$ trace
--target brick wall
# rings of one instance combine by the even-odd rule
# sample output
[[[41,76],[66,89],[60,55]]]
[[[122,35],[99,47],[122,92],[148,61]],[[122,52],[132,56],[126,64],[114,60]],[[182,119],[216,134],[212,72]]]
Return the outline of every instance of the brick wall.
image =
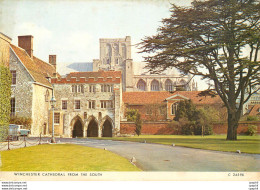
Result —
[[[142,128],[142,134],[157,135],[171,135],[175,134],[175,132],[173,128],[168,126],[168,123],[170,122],[144,122]],[[135,124],[132,122],[121,122],[120,129],[120,133],[123,134],[135,134]],[[260,122],[240,122],[239,125],[238,130],[238,134],[242,134],[246,132],[249,125],[256,125],[258,128],[258,134],[260,134]],[[213,130],[214,134],[226,134],[227,130],[227,123],[215,123],[213,126]]]

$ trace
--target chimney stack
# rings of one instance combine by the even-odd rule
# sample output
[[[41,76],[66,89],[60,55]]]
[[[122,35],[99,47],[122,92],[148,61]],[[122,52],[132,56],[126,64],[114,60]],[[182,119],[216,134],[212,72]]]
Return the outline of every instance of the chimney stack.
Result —
[[[31,35],[27,35],[25,36],[18,36],[18,46],[24,49],[32,59],[33,57],[33,36]]]
[[[56,73],[56,55],[49,55],[49,62],[53,67],[54,65],[55,71]]]

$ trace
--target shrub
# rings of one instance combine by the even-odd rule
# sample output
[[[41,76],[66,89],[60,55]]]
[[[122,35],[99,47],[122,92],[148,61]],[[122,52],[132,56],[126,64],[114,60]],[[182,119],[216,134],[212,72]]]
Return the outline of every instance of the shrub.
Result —
[[[254,136],[252,135],[256,135],[257,131],[257,126],[253,125],[249,125],[251,126],[248,126],[247,135]]]
[[[246,120],[249,121],[258,121],[260,119],[256,116],[247,116]]]
[[[10,118],[10,123],[12,124],[25,125],[23,126],[27,129],[30,129],[31,127],[32,119],[27,117],[22,117],[14,116]]]
[[[212,121],[213,119],[214,121],[214,111],[209,111],[209,107],[208,109],[197,109],[195,105],[190,101],[192,100],[185,100],[180,102],[178,107],[177,110],[175,120],[179,122],[181,134],[186,135],[209,135],[213,134]]]
[[[10,106],[11,90],[11,75],[9,69],[10,68],[4,67],[4,66],[0,64],[0,141],[1,141],[5,140],[8,134],[9,122],[10,118],[11,104]]]
[[[135,130],[136,134],[139,136],[141,134],[142,124],[141,116],[138,110],[136,109],[128,109],[126,113],[127,121],[131,121],[135,122],[136,129]]]

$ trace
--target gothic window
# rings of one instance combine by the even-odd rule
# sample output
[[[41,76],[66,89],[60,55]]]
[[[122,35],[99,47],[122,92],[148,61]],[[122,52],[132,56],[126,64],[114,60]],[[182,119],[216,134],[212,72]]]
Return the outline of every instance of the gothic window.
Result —
[[[124,44],[122,44],[122,55],[126,60],[126,45]]]
[[[112,49],[110,44],[107,44],[106,47],[106,56],[109,56],[109,58],[112,54]]]
[[[117,57],[119,54],[119,45],[118,44],[114,44],[114,52]]]
[[[157,80],[153,80],[151,83],[151,91],[159,91],[159,82]]]
[[[137,89],[138,87],[139,91],[145,91],[146,89],[146,82],[145,84],[144,80],[140,79],[137,84]]]
[[[101,103],[101,108],[113,108],[114,107],[113,102],[112,100],[102,100],[100,101]]]
[[[167,79],[165,83],[165,90],[168,91],[173,91],[173,84],[171,80],[169,79]]]
[[[171,115],[175,115],[177,111],[178,105],[178,103],[174,103],[173,105],[172,103],[171,110]]]

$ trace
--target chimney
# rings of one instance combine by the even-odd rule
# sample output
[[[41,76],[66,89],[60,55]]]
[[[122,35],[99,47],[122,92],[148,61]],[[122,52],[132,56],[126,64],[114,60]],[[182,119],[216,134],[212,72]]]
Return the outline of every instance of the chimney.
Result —
[[[56,55],[49,55],[49,63],[55,67],[56,70]]]
[[[56,68],[56,55],[49,55],[49,63],[53,66],[54,66],[55,70],[55,74],[56,76],[56,71],[57,73]]]
[[[33,57],[33,36],[31,35],[27,35],[25,36],[18,36],[18,46],[24,49],[32,59]]]

